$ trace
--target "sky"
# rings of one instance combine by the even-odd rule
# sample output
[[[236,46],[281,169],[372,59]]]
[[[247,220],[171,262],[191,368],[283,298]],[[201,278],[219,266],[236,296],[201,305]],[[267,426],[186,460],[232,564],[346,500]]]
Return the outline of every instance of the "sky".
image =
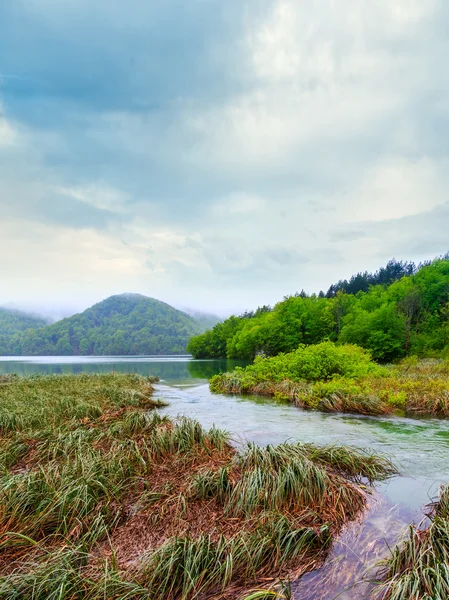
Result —
[[[0,303],[62,316],[78,311],[112,294],[135,291],[173,304],[223,315],[273,303],[301,289],[314,293],[361,270],[374,270],[391,259],[422,261],[449,251],[449,68],[449,4],[443,0],[188,0],[1,0],[0,13]]]

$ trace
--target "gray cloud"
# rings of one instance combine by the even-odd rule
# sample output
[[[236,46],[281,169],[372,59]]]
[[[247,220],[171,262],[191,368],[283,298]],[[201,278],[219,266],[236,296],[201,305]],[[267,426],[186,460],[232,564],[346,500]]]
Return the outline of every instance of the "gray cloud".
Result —
[[[416,257],[430,258],[435,257],[449,250],[449,202],[436,207],[432,210],[423,212],[419,214],[375,223],[366,224],[366,235],[384,240],[383,255],[391,256],[395,253]]]
[[[82,0],[28,2],[24,0],[6,0],[0,4],[0,198],[3,253],[16,249],[3,274],[3,301],[19,301],[32,282],[58,297],[59,304],[82,289],[80,305],[113,292],[136,291],[207,309],[211,303],[223,310],[276,300],[303,287],[314,292],[361,269],[374,269],[390,257],[418,260],[446,251],[449,113],[446,100],[449,77],[447,69],[449,9],[444,2],[344,0],[339,6],[329,0],[301,4],[291,0],[228,0],[156,1],[131,0],[125,4]],[[62,268],[58,258],[66,260],[67,282],[51,287],[54,268]],[[37,257],[46,256],[30,273],[26,261],[31,252]]]

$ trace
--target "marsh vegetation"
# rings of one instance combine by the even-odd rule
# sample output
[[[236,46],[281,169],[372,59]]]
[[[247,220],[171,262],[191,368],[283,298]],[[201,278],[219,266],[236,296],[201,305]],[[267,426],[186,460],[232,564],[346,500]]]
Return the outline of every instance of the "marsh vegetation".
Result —
[[[446,600],[449,596],[449,486],[445,486],[441,491],[439,500],[431,506],[429,515],[430,523],[422,527],[411,526],[408,538],[404,543],[393,549],[390,557],[385,562],[381,575],[383,579],[378,597],[382,600],[401,600],[405,599],[428,600]]]
[[[250,590],[280,579],[298,576],[320,564],[342,526],[364,510],[368,483],[396,472],[390,461],[361,451],[339,447],[321,447],[310,444],[284,444],[262,448],[251,444],[237,452],[226,433],[214,427],[205,431],[194,419],[168,419],[156,410],[161,404],[152,397],[152,380],[135,374],[25,377],[3,376],[0,382],[0,597],[7,599],[139,599],[239,598],[258,593]]]
[[[315,345],[301,346],[293,352],[268,358],[257,357],[252,365],[214,376],[209,383],[213,392],[246,394],[251,393],[271,396],[289,401],[300,407],[330,412],[344,412],[370,415],[405,414],[411,416],[433,416],[445,418],[449,416],[449,362],[444,360],[419,360],[415,357],[409,357],[396,365],[380,366],[372,360],[368,352],[354,345],[337,345],[331,342],[325,342]]]

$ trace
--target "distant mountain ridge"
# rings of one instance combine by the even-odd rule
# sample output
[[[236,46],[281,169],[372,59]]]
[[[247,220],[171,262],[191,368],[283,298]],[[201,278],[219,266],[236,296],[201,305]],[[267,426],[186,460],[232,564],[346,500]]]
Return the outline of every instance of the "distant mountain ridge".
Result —
[[[112,296],[77,314],[48,326],[43,319],[37,319],[21,313],[24,318],[14,326],[5,316],[5,329],[2,325],[2,313],[18,312],[0,308],[0,355],[145,355],[180,354],[185,353],[188,340],[194,335],[201,333],[203,327],[191,316],[161,301],[138,294],[122,294]]]

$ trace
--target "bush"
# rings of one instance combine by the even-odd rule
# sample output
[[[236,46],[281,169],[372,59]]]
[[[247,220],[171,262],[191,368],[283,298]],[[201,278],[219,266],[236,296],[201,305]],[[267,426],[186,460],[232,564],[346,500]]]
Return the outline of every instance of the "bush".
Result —
[[[237,369],[240,375],[254,382],[267,381],[279,382],[284,380],[299,381],[327,381],[337,377],[358,378],[370,375],[381,375],[386,371],[374,362],[367,351],[354,345],[337,345],[331,342],[324,342],[319,344],[309,346],[301,345],[296,351],[286,354],[280,354],[276,357],[268,358],[256,357],[254,364],[242,369]]]

